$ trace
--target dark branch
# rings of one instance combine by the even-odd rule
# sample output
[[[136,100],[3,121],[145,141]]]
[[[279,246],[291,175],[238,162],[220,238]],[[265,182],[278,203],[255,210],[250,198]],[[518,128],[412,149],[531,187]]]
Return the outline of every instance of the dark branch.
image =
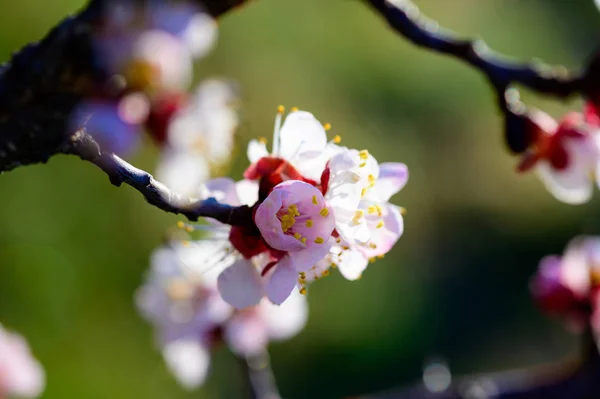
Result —
[[[39,43],[31,44],[14,54],[11,60],[0,67],[0,173],[24,165],[45,162],[53,155],[61,153],[72,153],[71,144],[71,135],[75,133],[67,131],[69,116],[76,105],[95,88],[102,86],[105,77],[98,67],[92,48],[92,36],[103,17],[105,8],[110,6],[112,0],[92,0],[87,7],[74,16],[64,20],[56,27]],[[207,10],[211,15],[218,17],[249,0],[194,0]],[[140,3],[150,0],[123,0]]]
[[[132,187],[144,195],[148,203],[170,213],[181,214],[194,222],[200,217],[209,217],[226,224],[236,226],[250,226],[254,224],[252,217],[252,209],[247,206],[234,207],[220,203],[213,198],[194,202],[171,191],[163,184],[155,180],[150,174],[131,165],[112,153],[102,153],[99,147],[92,137],[84,132],[79,131],[72,137],[69,149],[72,153],[96,165],[107,174],[112,184],[118,187],[124,183]]]
[[[600,97],[590,92],[592,87],[600,87],[598,76],[600,68],[588,68],[581,76],[569,73],[562,67],[552,67],[537,63],[520,63],[512,61],[489,50],[483,41],[461,39],[440,29],[437,24],[421,15],[419,9],[409,0],[364,0],[386,19],[392,29],[417,46],[457,58],[483,73],[491,85],[495,92],[498,105],[504,117],[505,137],[509,149],[515,153],[522,153],[528,148],[529,142],[526,115],[526,107],[522,104],[515,89],[510,96],[508,90],[513,84],[519,84],[539,93],[564,98],[576,93],[584,94],[590,98]]]

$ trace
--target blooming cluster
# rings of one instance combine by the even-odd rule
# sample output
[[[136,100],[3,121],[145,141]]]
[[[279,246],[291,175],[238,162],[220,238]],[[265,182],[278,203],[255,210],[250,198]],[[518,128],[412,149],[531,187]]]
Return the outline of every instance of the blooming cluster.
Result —
[[[561,201],[572,204],[580,204],[589,201],[592,195],[594,184],[600,184],[598,171],[600,167],[600,118],[596,108],[590,102],[586,107],[584,113],[570,112],[558,123],[549,115],[539,110],[531,111],[527,120],[528,124],[526,133],[530,144],[529,148],[522,157],[518,167],[519,171],[523,172],[535,168],[541,180],[552,195]]]
[[[226,247],[221,248],[208,241],[203,241],[185,246],[178,241],[156,250],[151,257],[151,267],[146,283],[137,293],[137,303],[142,313],[156,328],[159,347],[169,368],[183,386],[192,389],[202,384],[209,370],[211,350],[223,342],[238,356],[251,357],[262,353],[270,340],[282,340],[297,334],[306,323],[308,312],[305,298],[299,294],[293,295],[279,307],[264,300],[256,306],[242,310],[235,309],[222,300],[217,289],[218,269],[206,269],[205,264],[222,261],[222,254],[228,252]]]
[[[569,327],[578,330],[589,324],[600,335],[600,237],[590,236],[584,237],[577,237],[570,242],[562,256],[551,255],[543,258],[540,262],[538,271],[531,281],[531,291],[534,299],[540,308],[550,314],[561,317]]]
[[[25,340],[20,336],[5,329],[0,324],[0,398],[14,397],[33,398],[40,396],[44,388],[45,382],[45,376],[44,371],[41,366],[33,356]]]
[[[116,2],[109,7],[94,37],[94,48],[98,66],[105,76],[89,90],[91,94],[74,110],[70,120],[70,132],[85,128],[100,145],[103,150],[123,154],[129,153],[140,139],[140,131],[145,129],[160,146],[162,151],[157,171],[158,179],[182,196],[188,196],[216,170],[227,162],[233,146],[233,135],[238,124],[235,108],[236,94],[231,84],[223,80],[211,79],[202,82],[191,95],[186,90],[193,78],[193,62],[207,54],[214,44],[217,33],[216,22],[194,4],[183,2],[173,3],[150,3],[145,6],[136,6],[131,2]]]
[[[184,226],[190,230],[200,228],[211,231],[205,240],[216,248],[227,248],[228,252],[207,267],[222,270],[217,280],[218,288],[224,300],[239,309],[258,305],[265,296],[274,304],[282,304],[296,289],[305,295],[307,284],[329,274],[329,268],[338,268],[344,277],[351,280],[358,279],[369,263],[388,252],[403,233],[402,209],[389,203],[389,198],[403,188],[408,178],[408,169],[401,163],[378,163],[366,149],[360,151],[340,146],[340,136],[327,140],[328,125],[323,126],[311,113],[293,109],[283,121],[283,106],[277,113],[271,153],[267,150],[266,139],[252,140],[248,147],[248,157],[251,163],[244,174],[245,179],[237,183],[230,179],[215,179],[200,187],[198,198],[213,197],[223,203],[236,206],[245,205],[252,207],[256,226],[228,226],[213,222],[208,226]]]

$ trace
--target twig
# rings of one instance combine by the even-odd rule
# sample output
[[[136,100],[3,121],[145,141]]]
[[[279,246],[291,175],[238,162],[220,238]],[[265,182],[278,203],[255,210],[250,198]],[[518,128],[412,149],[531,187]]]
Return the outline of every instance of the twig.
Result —
[[[524,152],[528,144],[525,134],[523,115],[526,109],[520,100],[516,89],[511,96],[508,91],[513,84],[520,84],[539,93],[565,98],[575,93],[586,94],[588,83],[595,79],[588,74],[600,72],[600,70],[589,70],[580,75],[567,72],[564,67],[552,67],[537,63],[519,63],[490,51],[482,40],[460,39],[438,27],[437,23],[424,17],[412,1],[408,0],[363,0],[386,19],[389,25],[393,30],[419,47],[454,57],[466,63],[483,73],[494,90],[500,110],[505,118],[505,134],[510,149],[517,153]]]
[[[171,191],[163,184],[157,181],[148,173],[133,166],[112,153],[102,153],[100,148],[90,135],[80,130],[74,135],[68,149],[74,154],[96,165],[107,174],[112,184],[118,187],[124,183],[134,188],[146,198],[147,202],[167,212],[185,215],[189,220],[194,221],[201,217],[209,217],[226,224],[237,226],[250,226],[254,224],[252,217],[252,210],[247,206],[235,207],[220,203],[213,198],[194,202]]]
[[[281,399],[280,395],[278,391],[270,364],[269,355],[266,349],[263,353],[247,358],[238,358],[240,365],[248,386],[249,399]]]

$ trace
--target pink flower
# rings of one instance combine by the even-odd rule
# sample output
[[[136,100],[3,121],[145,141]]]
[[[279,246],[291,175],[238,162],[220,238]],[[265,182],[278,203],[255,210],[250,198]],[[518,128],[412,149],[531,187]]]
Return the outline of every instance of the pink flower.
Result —
[[[12,396],[32,398],[40,396],[44,388],[45,382],[45,374],[40,364],[34,359],[26,342],[21,336],[6,330],[0,324],[0,397]]]
[[[559,124],[547,114],[537,110],[530,113],[534,146],[524,155],[519,166],[520,171],[528,170],[535,166],[540,178],[550,193],[559,200],[571,204],[581,204],[589,201],[592,195],[594,183],[593,175],[597,172],[600,158],[600,150],[596,128],[586,122],[583,115],[578,113],[568,113]]]
[[[538,271],[532,280],[530,288],[534,299],[538,306],[548,313],[562,317],[569,326],[579,330],[587,323],[591,322],[594,328],[600,332],[600,305],[597,285],[600,261],[600,237],[577,237],[569,243],[563,256],[546,256],[540,262]]]

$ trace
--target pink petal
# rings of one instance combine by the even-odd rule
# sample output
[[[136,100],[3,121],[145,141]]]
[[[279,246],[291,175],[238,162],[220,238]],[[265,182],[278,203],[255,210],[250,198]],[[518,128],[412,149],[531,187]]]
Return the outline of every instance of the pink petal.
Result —
[[[316,244],[304,250],[296,252],[290,252],[288,256],[292,265],[296,272],[305,272],[311,269],[315,264],[321,260],[328,254],[331,247],[331,243],[330,240],[322,244]]]
[[[368,258],[363,254],[359,251],[354,249],[350,249],[348,250],[342,251],[342,254],[337,261],[338,268],[341,274],[348,280],[355,280],[361,277],[362,274],[368,265]]]
[[[236,184],[231,178],[217,178],[209,180],[205,183],[202,192],[202,199],[213,197],[218,201],[225,204],[233,206],[240,206],[241,204],[240,200],[238,197]]]
[[[277,213],[283,207],[282,202],[283,198],[286,194],[284,190],[278,190],[274,189],[257,209],[254,218],[257,226],[266,242],[273,248],[284,251],[297,251],[305,248],[305,245],[290,235],[284,234],[281,226],[281,222],[277,217]]]
[[[289,256],[286,256],[276,265],[275,270],[270,279],[267,285],[267,297],[274,304],[279,305],[287,299],[296,286],[298,276],[298,272],[293,268]]]
[[[369,244],[360,247],[360,249],[368,258],[385,254],[392,248],[403,233],[403,218],[396,206],[389,204],[381,204],[382,213],[382,217],[372,216],[367,217],[370,233],[370,237]],[[383,222],[383,227],[377,227],[382,220]],[[374,244],[376,248],[371,248],[370,244]]]
[[[232,351],[237,355],[248,356],[256,355],[263,351],[267,345],[268,341],[267,328],[263,320],[258,313],[258,309],[253,309],[246,312],[237,313],[224,328],[224,338]]]
[[[242,309],[257,305],[263,296],[263,286],[261,278],[258,272],[250,262],[244,259],[235,262],[233,265],[226,269],[220,274],[217,282],[219,291],[224,300],[235,308]]]
[[[382,163],[380,166],[380,174],[373,189],[380,202],[388,202],[391,197],[402,189],[406,184],[408,180],[408,169],[406,165],[402,163]]]

